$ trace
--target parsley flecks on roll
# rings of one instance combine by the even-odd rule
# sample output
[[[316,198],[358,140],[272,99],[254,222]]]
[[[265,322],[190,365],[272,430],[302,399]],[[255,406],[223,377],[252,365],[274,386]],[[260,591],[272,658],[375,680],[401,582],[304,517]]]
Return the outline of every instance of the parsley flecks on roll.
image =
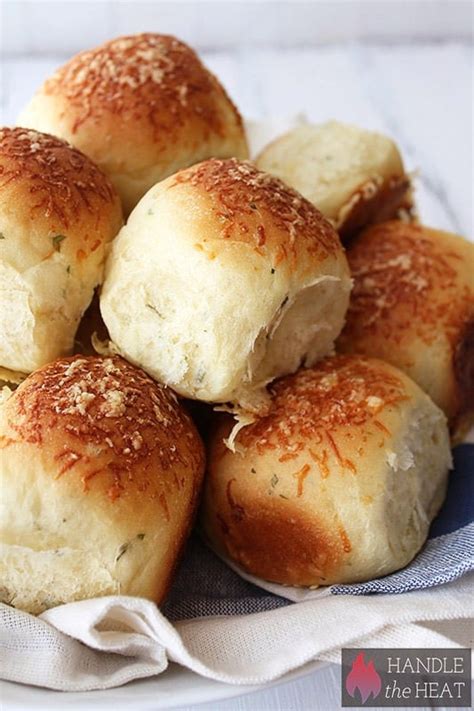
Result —
[[[143,596],[160,604],[167,591],[178,559],[191,527],[204,470],[204,448],[193,423],[172,392],[120,358],[76,357],[55,361],[32,374],[0,406],[0,593],[2,601],[35,614],[55,605],[98,596],[116,594]]]
[[[381,361],[357,356],[331,356],[315,366],[278,380],[270,388],[272,401],[269,413],[239,431],[234,441],[235,453],[228,449],[225,442],[234,424],[230,415],[219,415],[208,451],[209,459],[202,513],[202,526],[213,547],[255,576],[285,585],[316,586],[364,581],[383,576],[407,565],[425,543],[430,523],[443,503],[451,460],[448,431],[444,415],[421,389],[402,372]]]
[[[120,353],[184,396],[210,402],[230,401],[245,409],[259,410],[265,398],[264,386],[278,376],[294,371],[303,363],[311,365],[330,351],[343,325],[351,283],[346,257],[337,233],[314,206],[280,180],[258,170],[248,161],[211,159],[181,171],[154,186],[139,203],[115,241],[108,259],[100,309],[109,332]]]
[[[0,368],[27,373],[57,357],[70,354],[80,318],[92,299],[95,287],[102,282],[107,244],[115,237],[122,223],[122,213],[118,196],[109,180],[87,157],[58,138],[23,128],[2,128],[0,132]]]

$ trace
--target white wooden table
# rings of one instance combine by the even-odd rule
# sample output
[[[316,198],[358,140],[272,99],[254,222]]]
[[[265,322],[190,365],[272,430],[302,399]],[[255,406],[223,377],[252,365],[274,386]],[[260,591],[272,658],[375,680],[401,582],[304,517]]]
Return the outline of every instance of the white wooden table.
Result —
[[[447,42],[434,44],[361,46],[357,44],[301,49],[256,49],[203,53],[204,60],[223,82],[245,117],[260,119],[278,118],[303,114],[316,123],[334,118],[392,134],[400,146],[409,169],[419,170],[418,197],[423,217],[435,226],[469,235],[473,232],[472,169],[472,48],[465,42]],[[28,101],[34,89],[66,56],[42,56],[3,60],[0,87],[0,117],[4,125],[14,123],[20,110]]]
[[[432,44],[362,46],[357,44],[305,49],[253,49],[204,53],[204,60],[220,78],[245,117],[261,119],[278,118],[303,113],[310,120],[318,122],[333,118],[389,133],[398,141],[409,170],[419,170],[417,195],[422,219],[427,224],[473,237],[472,167],[472,49],[463,41]],[[211,711],[329,711],[340,708],[339,667],[331,665],[304,678],[234,699],[205,704],[205,708]],[[12,124],[35,88],[66,57],[60,56],[4,59],[0,87],[0,116],[3,124]],[[193,711],[204,706],[181,707],[181,711]]]

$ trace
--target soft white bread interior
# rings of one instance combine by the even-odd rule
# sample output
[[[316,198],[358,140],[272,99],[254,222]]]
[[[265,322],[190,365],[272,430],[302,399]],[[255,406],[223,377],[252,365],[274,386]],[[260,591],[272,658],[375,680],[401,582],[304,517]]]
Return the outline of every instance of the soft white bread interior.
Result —
[[[54,134],[66,139],[95,161],[111,179],[121,197],[126,215],[130,212],[138,201],[152,185],[180,169],[212,156],[247,158],[248,150],[242,120],[236,108],[217,79],[206,68],[192,49],[174,37],[149,33],[115,39],[75,56],[55,72],[37,92],[18,120],[19,124]]]
[[[467,429],[474,413],[474,245],[456,235],[421,226],[392,221],[368,229],[357,238],[347,251],[354,282],[346,326],[338,342],[338,349],[347,352],[356,352],[381,358],[400,368],[421,386],[448,417],[453,435],[458,437]]]
[[[0,600],[35,614],[53,606],[77,600],[111,594],[138,595],[160,603],[167,591],[181,549],[191,526],[204,468],[203,445],[193,423],[170,391],[122,359],[80,356],[59,360],[32,374],[0,406]]]
[[[265,384],[280,375],[296,370],[302,362],[311,364],[329,352],[344,323],[351,283],[345,255],[336,232],[311,204],[280,181],[260,171],[245,161],[212,159],[182,171],[153,187],[137,206],[115,242],[108,259],[100,303],[102,315],[113,342],[121,354],[186,397],[212,402],[233,401],[244,407],[257,407]]]
[[[320,125],[301,125],[275,140],[266,147],[256,159],[256,163],[259,168],[275,175],[297,190],[309,200],[330,220],[345,241],[367,224],[389,219],[398,215],[410,220],[413,210],[413,204],[410,180],[405,171],[400,153],[394,142],[386,136],[335,121],[331,121]]]
[[[0,367],[27,373],[57,357],[71,352],[75,333],[80,319],[92,299],[94,288],[102,281],[107,244],[114,238],[122,223],[120,201],[108,178],[85,156],[58,138],[22,128],[0,129]]]
[[[233,425],[231,416],[220,416],[210,443],[208,469],[201,519],[205,534],[217,550],[257,577],[287,585],[312,586],[363,581],[383,576],[408,564],[425,542],[430,524],[443,502],[451,460],[448,431],[444,415],[420,388],[401,372],[384,362],[359,356],[333,356],[311,369],[303,369],[274,383],[270,388],[272,399],[270,413],[239,431],[235,441],[236,452],[229,451],[224,442]]]

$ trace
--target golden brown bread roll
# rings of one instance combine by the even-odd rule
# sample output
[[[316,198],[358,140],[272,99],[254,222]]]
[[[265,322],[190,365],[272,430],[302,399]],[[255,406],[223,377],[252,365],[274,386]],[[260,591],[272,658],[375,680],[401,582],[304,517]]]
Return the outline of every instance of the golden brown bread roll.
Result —
[[[272,402],[271,411],[237,433],[234,454],[223,444],[233,425],[231,417],[222,416],[210,441],[208,469],[201,519],[204,531],[214,547],[253,575],[285,585],[312,586],[362,581],[387,574],[408,564],[427,538],[429,524],[439,509],[445,494],[450,458],[449,438],[445,417],[422,390],[400,371],[381,361],[360,356],[334,356],[271,385]]]
[[[410,178],[405,171],[400,153],[395,143],[387,136],[335,121],[330,121],[320,125],[305,125],[299,126],[270,143],[255,160],[258,167],[277,176],[300,192],[318,208],[331,221],[345,242],[352,237],[366,225],[390,219],[399,215],[405,219],[412,219],[414,211]]]
[[[70,353],[80,318],[92,299],[94,289],[102,280],[107,245],[117,233],[123,221],[119,199],[108,178],[85,156],[58,138],[23,128],[5,128],[0,130],[0,367],[27,373],[59,356]]]
[[[264,386],[275,377],[296,370],[302,362],[311,364],[332,350],[334,341],[343,325],[351,284],[345,255],[336,232],[314,206],[277,179],[259,171],[249,162],[212,159],[183,170],[154,186],[138,204],[114,244],[109,257],[100,302],[102,314],[112,340],[120,353],[184,396],[210,402],[232,401],[244,407],[260,407]]]
[[[130,213],[134,206],[151,186],[181,168],[213,156],[247,158],[248,150],[241,117],[220,83],[206,68],[192,49],[174,37],[150,33],[116,38],[88,51],[76,55],[43,84],[19,118],[20,124],[57,135],[68,140],[96,162],[111,179],[120,194],[126,214]]]
[[[0,499],[0,594],[2,601],[35,614],[58,604],[108,594],[140,595],[160,603],[168,589],[173,571],[192,522],[204,468],[203,446],[197,431],[172,392],[120,358],[74,357],[53,362],[31,375],[0,407],[0,471],[2,495]]]
[[[400,368],[422,387],[448,417],[453,433],[461,433],[468,425],[474,410],[474,245],[455,235],[421,226],[392,221],[370,228],[358,237],[347,253],[354,281],[346,326],[338,342],[338,349],[347,352],[356,352],[381,358]]]

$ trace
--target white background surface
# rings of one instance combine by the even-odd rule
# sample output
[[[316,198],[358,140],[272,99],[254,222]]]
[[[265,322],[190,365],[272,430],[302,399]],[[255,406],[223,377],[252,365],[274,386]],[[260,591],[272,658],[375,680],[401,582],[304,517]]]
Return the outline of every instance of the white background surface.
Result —
[[[3,124],[11,124],[40,82],[71,54],[118,34],[147,30],[174,33],[200,49],[206,63],[218,75],[245,117],[277,119],[303,113],[313,122],[335,118],[391,134],[401,147],[408,169],[419,170],[418,197],[422,219],[433,226],[459,232],[472,238],[473,228],[472,172],[473,138],[473,104],[472,3],[468,2],[440,2],[400,0],[396,2],[213,2],[25,2],[1,2],[0,29],[2,60],[0,79],[0,116]],[[225,711],[328,711],[339,708],[339,668],[332,665],[303,679],[235,699],[205,704],[206,709]],[[135,709],[132,696],[127,688],[131,708]],[[200,707],[185,706],[182,711]],[[121,690],[113,692],[120,699]]]
[[[79,50],[114,34],[111,25],[119,32],[160,29],[161,23],[197,46],[225,42],[214,26],[218,19],[228,34],[234,26],[234,41],[225,49],[205,49],[200,52],[209,67],[217,74],[246,118],[276,119],[302,114],[315,123],[334,118],[388,133],[396,139],[403,152],[408,169],[419,171],[418,194],[422,217],[428,224],[470,236],[473,232],[472,182],[473,54],[467,32],[472,31],[472,3],[446,0],[442,3],[428,1],[367,2],[298,3],[230,3],[174,3],[175,13],[167,12],[169,3],[134,3],[134,17],[130,13],[130,3],[27,2],[4,0],[0,20],[3,54],[0,81],[0,116],[3,124],[12,124],[38,84],[73,52],[51,52],[62,43]],[[389,42],[380,40],[381,28],[371,33],[361,22],[372,6],[379,23],[395,19],[394,7],[405,17],[412,5],[417,9],[410,37],[398,33]],[[241,27],[248,19],[246,7],[255,18],[265,12],[273,44],[257,45]],[[347,35],[352,22],[354,38],[332,44],[326,31],[336,6]],[[212,28],[201,34],[200,29],[215,6],[222,8],[211,22]],[[300,17],[297,23],[286,24],[289,8]],[[424,37],[427,26],[432,28],[436,40]],[[308,43],[308,28],[314,28],[313,44]],[[176,7],[182,10],[180,33]],[[440,39],[445,21],[448,39]],[[21,41],[31,53],[21,54]],[[277,46],[277,26],[283,43]],[[64,39],[57,35],[64,22]],[[280,24],[270,21],[274,14]],[[292,35],[296,46],[289,46]],[[201,16],[196,20],[197,7]]]
[[[169,1],[111,0],[55,0],[3,0],[4,35],[3,40],[4,51],[10,54],[72,53],[120,34],[149,31],[175,34],[199,49],[228,49],[254,46],[291,47],[339,42],[356,38],[397,41],[401,39],[469,39],[472,32],[472,9],[469,0],[293,0],[275,2],[268,0],[173,0]]]

